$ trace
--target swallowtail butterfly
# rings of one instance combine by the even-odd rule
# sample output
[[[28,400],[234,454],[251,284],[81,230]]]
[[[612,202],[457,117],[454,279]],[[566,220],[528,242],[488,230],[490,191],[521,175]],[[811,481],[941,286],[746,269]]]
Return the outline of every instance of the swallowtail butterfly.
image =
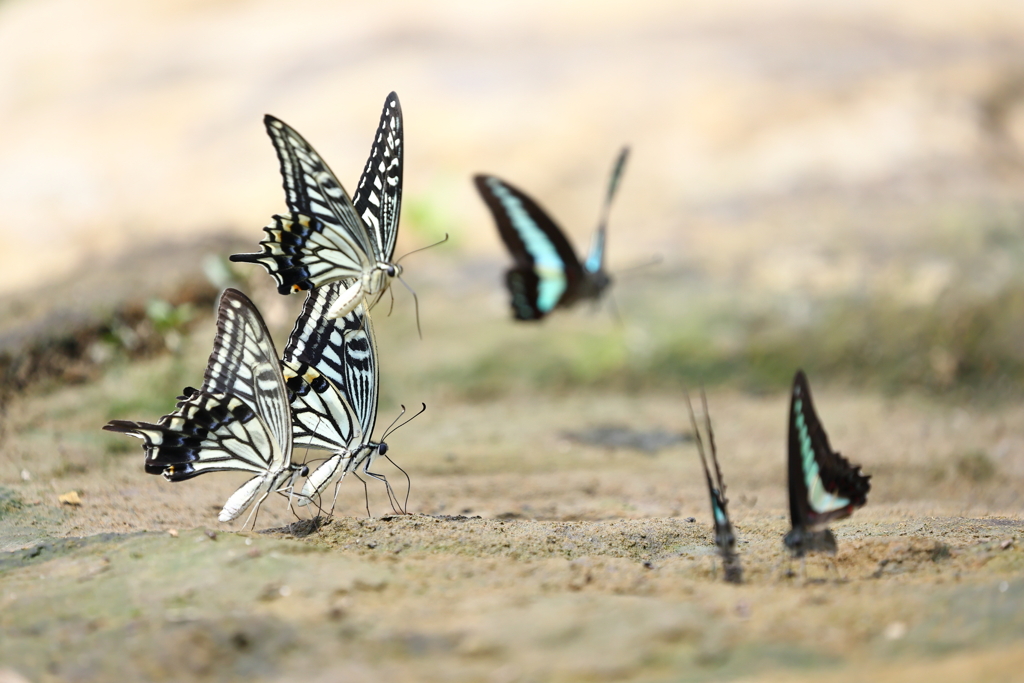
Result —
[[[792,528],[784,538],[785,545],[799,558],[812,551],[834,554],[837,550],[835,537],[827,527],[830,522],[848,517],[855,509],[864,505],[870,488],[870,476],[861,474],[859,465],[854,465],[831,448],[826,434],[814,408],[807,377],[800,369],[795,376],[792,390],[788,442],[788,470],[789,496]]]
[[[489,175],[476,175],[473,181],[494,216],[500,234],[516,264],[506,274],[506,283],[511,294],[514,317],[519,320],[539,320],[558,307],[568,307],[583,299],[599,299],[612,280],[604,269],[607,218],[628,156],[628,149],[623,147],[613,167],[599,222],[586,260],[581,264],[564,233],[547,213],[528,195],[497,177]]]
[[[343,283],[336,282],[310,290],[285,349],[282,363],[287,384],[293,395],[294,437],[296,444],[329,451],[333,454],[308,476],[298,500],[300,506],[309,504],[336,476],[342,477],[361,466],[364,475],[380,478],[368,469],[377,458],[387,454],[388,444],[371,442],[376,420],[378,397],[378,369],[372,323],[363,303],[339,319],[330,319],[326,314],[343,294]]]
[[[700,433],[688,393],[686,396],[694,437],[706,477],[710,497],[714,523],[715,541],[723,561],[725,581],[733,583],[742,583],[742,567],[735,551],[736,537],[727,512],[728,500],[725,496],[725,485],[717,459],[716,446],[705,394],[702,389],[701,395],[705,419],[705,431],[707,436],[714,472],[714,478],[709,469]]]
[[[278,156],[289,211],[289,215],[276,215],[264,229],[267,235],[260,243],[260,253],[231,255],[231,261],[259,263],[274,277],[282,294],[312,289],[338,280],[345,281],[345,287],[326,314],[330,319],[344,316],[365,300],[372,306],[401,272],[401,266],[392,262],[397,235],[401,201],[403,165],[403,127],[401,107],[397,96],[393,91],[386,99],[372,148],[354,197],[350,199],[340,182],[310,144],[292,128],[269,114],[263,120]]]
[[[308,475],[308,469],[292,463],[293,433],[289,394],[272,339],[259,312],[245,294],[228,288],[220,298],[215,341],[201,389],[186,387],[173,412],[162,417],[156,424],[118,420],[110,421],[103,429],[130,435],[144,441],[146,472],[177,482],[213,471],[243,471],[254,475],[230,496],[219,515],[221,522],[232,521],[257,501],[257,507],[272,491],[290,492],[298,476]]]

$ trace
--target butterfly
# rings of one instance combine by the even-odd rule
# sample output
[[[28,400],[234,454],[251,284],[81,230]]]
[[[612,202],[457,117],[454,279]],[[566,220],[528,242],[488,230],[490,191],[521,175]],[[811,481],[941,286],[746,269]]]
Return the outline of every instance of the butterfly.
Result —
[[[150,474],[162,474],[168,481],[179,482],[208,472],[223,471],[243,471],[254,475],[229,497],[219,515],[220,522],[232,521],[259,499],[253,513],[271,492],[291,492],[297,478],[308,474],[308,468],[292,463],[293,431],[289,394],[272,339],[260,314],[248,297],[235,289],[227,289],[220,298],[217,321],[217,332],[201,388],[186,387],[173,412],[162,417],[156,424],[121,420],[110,421],[103,429],[143,439],[145,455],[145,471]]]
[[[399,264],[392,262],[397,235],[401,201],[403,165],[403,131],[402,112],[397,95],[393,91],[386,99],[374,142],[354,197],[350,199],[340,182],[310,144],[290,126],[270,115],[265,116],[264,123],[278,156],[289,215],[276,215],[264,229],[267,235],[260,243],[260,253],[230,255],[231,261],[257,263],[266,268],[276,281],[281,294],[303,291],[341,280],[347,284],[326,314],[329,318],[343,317],[366,299],[372,307],[402,270]]]
[[[611,279],[604,269],[607,218],[628,156],[628,147],[622,149],[613,167],[599,222],[586,260],[581,264],[563,232],[548,214],[531,198],[519,189],[492,175],[474,175],[475,185],[494,216],[500,234],[516,264],[506,274],[506,283],[511,294],[514,317],[519,320],[540,320],[557,307],[568,307],[583,299],[598,299],[611,283]]]
[[[834,554],[837,550],[835,537],[828,528],[829,522],[849,517],[853,511],[866,503],[866,496],[870,489],[870,476],[861,474],[861,467],[853,465],[830,447],[828,438],[815,411],[807,378],[802,370],[798,370],[794,378],[789,419],[788,458],[789,497],[792,527],[783,540],[785,544],[797,558],[814,551]]]
[[[293,396],[294,438],[296,444],[329,451],[333,454],[309,475],[298,498],[298,506],[311,504],[332,479],[340,475],[339,484],[346,474],[360,467],[367,476],[387,481],[369,469],[378,457],[387,457],[388,447],[384,441],[371,441],[377,417],[379,372],[372,323],[363,303],[339,319],[329,318],[326,314],[343,294],[344,283],[336,282],[310,290],[286,346],[282,361],[286,383]]]
[[[705,419],[705,430],[707,435],[715,477],[713,478],[709,469],[700,433],[688,393],[686,397],[694,436],[705,474],[711,501],[715,533],[715,541],[723,561],[725,580],[731,583],[742,583],[742,567],[735,551],[736,537],[728,516],[727,507],[728,500],[725,496],[725,486],[717,459],[716,446],[705,394],[702,389],[701,395]]]

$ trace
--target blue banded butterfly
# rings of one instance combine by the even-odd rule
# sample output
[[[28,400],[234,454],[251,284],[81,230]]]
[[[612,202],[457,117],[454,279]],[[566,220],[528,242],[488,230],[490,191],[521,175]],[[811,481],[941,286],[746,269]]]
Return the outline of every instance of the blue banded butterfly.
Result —
[[[705,431],[707,436],[714,473],[713,477],[706,458],[702,440],[688,393],[686,397],[694,437],[703,467],[710,496],[715,535],[715,542],[723,562],[725,581],[732,583],[742,583],[742,566],[735,551],[736,537],[728,515],[727,506],[728,500],[725,496],[725,485],[717,459],[717,451],[705,393],[702,388],[701,395],[705,420]]]
[[[870,476],[861,474],[859,465],[853,465],[845,458],[831,449],[827,436],[815,410],[807,378],[802,370],[798,370],[793,382],[789,420],[788,449],[788,484],[792,529],[785,536],[784,543],[796,557],[802,557],[809,552],[825,552],[831,554],[836,552],[836,539],[828,527],[829,522],[849,517],[854,510],[864,505],[870,488]]]
[[[474,175],[475,185],[494,216],[500,234],[516,264],[506,274],[506,283],[510,292],[514,317],[519,320],[540,320],[557,307],[568,307],[583,299],[598,299],[612,282],[604,267],[607,222],[609,211],[628,157],[628,147],[622,149],[613,167],[599,222],[586,260],[581,263],[563,232],[548,214],[531,198],[519,189],[492,175]]]

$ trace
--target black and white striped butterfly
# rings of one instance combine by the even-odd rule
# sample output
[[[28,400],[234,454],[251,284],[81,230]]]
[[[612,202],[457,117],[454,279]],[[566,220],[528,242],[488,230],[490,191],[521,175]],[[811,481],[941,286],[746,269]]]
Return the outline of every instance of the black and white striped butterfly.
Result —
[[[369,470],[376,459],[387,454],[387,443],[371,441],[377,415],[379,373],[371,319],[363,303],[341,318],[331,319],[325,315],[343,294],[343,283],[336,282],[314,289],[309,293],[286,346],[282,363],[288,387],[293,393],[294,437],[296,444],[329,451],[333,454],[309,475],[298,498],[298,505],[303,506],[315,501],[330,482],[360,468],[369,477],[384,479]]]
[[[705,426],[714,472],[713,478],[706,458],[702,440],[688,393],[686,396],[694,437],[706,477],[711,503],[715,533],[715,541],[723,561],[725,581],[733,583],[742,583],[742,567],[735,551],[736,537],[728,515],[727,506],[728,500],[725,496],[725,485],[717,459],[717,451],[705,394],[702,388],[701,395],[705,419]]]
[[[219,521],[226,522],[235,519],[256,501],[258,506],[272,492],[290,492],[298,477],[308,474],[308,468],[292,463],[293,433],[289,394],[272,339],[260,314],[248,297],[235,289],[227,289],[221,296],[218,311],[217,332],[201,389],[186,387],[173,412],[162,417],[156,424],[118,420],[110,421],[104,428],[144,440],[146,473],[161,474],[170,481],[182,481],[208,472],[223,471],[243,471],[254,475],[229,497],[219,515]]]
[[[870,476],[860,474],[861,467],[853,465],[845,458],[831,449],[827,436],[814,408],[807,378],[802,370],[798,370],[794,378],[789,419],[788,452],[788,472],[789,494],[792,528],[783,539],[785,544],[797,558],[814,551],[834,554],[837,550],[835,538],[828,526],[829,522],[849,517],[855,509],[864,505],[870,488]]]
[[[500,234],[516,263],[506,274],[506,282],[512,297],[512,307],[515,318],[521,320],[539,320],[558,307],[568,307],[583,299],[598,299],[612,282],[604,267],[607,222],[611,204],[624,169],[629,149],[623,147],[613,167],[598,226],[595,232],[587,259],[581,264],[564,233],[549,215],[529,195],[493,175],[475,175],[473,181],[494,216]]]
[[[231,261],[259,263],[274,277],[282,294],[311,289],[343,279],[347,284],[326,314],[330,319],[344,316],[365,300],[372,307],[394,279],[401,274],[401,266],[392,261],[397,237],[401,201],[403,166],[403,131],[402,112],[397,95],[393,91],[386,99],[370,155],[352,200],[327,165],[308,142],[292,128],[269,114],[263,120],[279,160],[290,215],[275,215],[272,222],[264,228],[267,235],[260,243],[260,253],[231,255]]]

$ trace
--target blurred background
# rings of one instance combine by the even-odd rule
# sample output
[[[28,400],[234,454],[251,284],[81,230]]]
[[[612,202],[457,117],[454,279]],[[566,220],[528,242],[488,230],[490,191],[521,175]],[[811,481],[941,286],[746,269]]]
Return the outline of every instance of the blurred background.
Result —
[[[401,314],[387,322],[413,368],[469,392],[494,392],[512,382],[645,386],[688,379],[736,380],[748,388],[782,388],[797,363],[853,381],[944,390],[961,386],[1015,386],[1023,365],[1024,301],[1019,191],[1024,173],[1024,8],[1005,2],[753,2],[436,2],[129,2],[122,0],[3,0],[0,4],[0,221],[6,245],[0,254],[0,348],[10,382],[36,372],[13,363],[57,334],[85,365],[116,356],[118,349],[93,345],[123,322],[175,327],[175,305],[197,297],[203,256],[255,250],[262,226],[284,206],[276,159],[260,120],[272,112],[308,137],[351,191],[362,169],[384,97],[392,89],[401,97],[406,122],[405,181],[399,255],[450,234],[450,242],[407,261],[407,281],[419,292],[427,343],[408,346],[414,314],[407,292],[395,290]],[[611,221],[609,252],[612,273],[659,256],[660,265],[623,274],[614,290],[623,325],[608,313],[559,315],[543,333],[511,326],[501,281],[508,258],[469,179],[474,171],[499,174],[531,193],[557,218],[580,250],[588,244],[613,155],[626,142],[634,149]],[[270,278],[254,268],[220,275],[246,279],[283,336],[300,302],[259,297]],[[537,360],[528,368],[507,365],[517,354]],[[451,350],[452,335],[483,342]]]
[[[421,339],[412,294],[395,284],[373,312],[382,371],[378,434],[401,410],[425,402],[429,410],[387,440],[413,482],[409,511],[434,515],[478,515],[535,529],[551,566],[569,565],[552,524],[579,523],[580,535],[604,528],[636,584],[594,582],[619,608],[565,609],[580,584],[563,593],[503,529],[467,546],[461,520],[443,543],[416,518],[403,537],[426,551],[371,559],[373,576],[394,562],[393,588],[331,603],[340,591],[301,556],[294,574],[335,596],[295,611],[287,600],[254,599],[235,579],[207,584],[199,593],[175,593],[165,605],[201,607],[213,585],[237,604],[284,621],[306,640],[284,641],[296,660],[357,667],[365,658],[403,661],[422,679],[419,654],[453,648],[444,633],[474,630],[489,601],[523,585],[525,601],[567,615],[563,631],[537,630],[545,617],[496,620],[494,650],[518,665],[522,633],[538,639],[540,658],[578,651],[587,669],[595,652],[659,664],[650,647],[673,649],[712,623],[746,619],[772,603],[779,617],[758,621],[746,661],[774,665],[798,651],[800,663],[910,632],[921,658],[958,679],[936,658],[950,643],[976,644],[981,659],[999,638],[1020,638],[1020,501],[1024,500],[1024,3],[1003,0],[634,0],[630,1],[0,0],[0,551],[56,537],[216,526],[216,513],[240,481],[230,474],[171,485],[142,471],[139,442],[99,430],[110,419],[157,420],[184,387],[200,383],[214,333],[213,306],[220,289],[240,286],[263,311],[280,349],[303,301],[278,295],[262,267],[226,263],[227,254],[254,251],[272,215],[286,210],[277,161],[261,119],[270,112],[299,130],[352,191],[368,154],[386,94],[401,99],[405,128],[404,195],[397,255],[451,238],[404,261],[404,280],[418,295]],[[623,143],[633,148],[609,222],[608,265],[615,281],[609,302],[557,313],[538,325],[514,324],[503,282],[510,260],[471,181],[472,173],[493,173],[527,191],[556,218],[579,251],[587,249],[614,157]],[[161,603],[145,614],[153,629],[104,625],[104,610],[120,608],[120,575],[152,572],[160,596],[209,579],[147,550],[144,562],[115,557],[110,600],[67,570],[76,594],[34,580],[0,596],[0,616],[23,620],[9,642],[12,661],[82,647],[122,674],[125,660],[185,654],[233,667],[234,646],[204,650]],[[774,582],[787,529],[785,450],[789,382],[805,367],[833,446],[873,476],[869,505],[836,527],[847,577],[799,599]],[[710,586],[707,489],[694,451],[681,388],[706,382],[730,503],[753,585],[747,593],[730,592],[691,625],[651,630],[656,615],[706,601]],[[320,556],[333,563],[374,552],[384,488],[346,481],[334,527],[345,551]],[[914,641],[915,614],[941,587],[966,591]],[[83,634],[38,637],[54,608],[80,609]],[[282,500],[264,504],[258,529],[294,521]],[[649,560],[700,574],[665,573],[648,593]],[[451,656],[490,665],[485,645]],[[720,649],[700,650],[697,662],[718,667]],[[800,643],[777,657],[756,643]],[[620,615],[622,599],[641,599],[634,617]],[[405,478],[378,463],[402,496]],[[586,680],[630,678],[620,667]]]

